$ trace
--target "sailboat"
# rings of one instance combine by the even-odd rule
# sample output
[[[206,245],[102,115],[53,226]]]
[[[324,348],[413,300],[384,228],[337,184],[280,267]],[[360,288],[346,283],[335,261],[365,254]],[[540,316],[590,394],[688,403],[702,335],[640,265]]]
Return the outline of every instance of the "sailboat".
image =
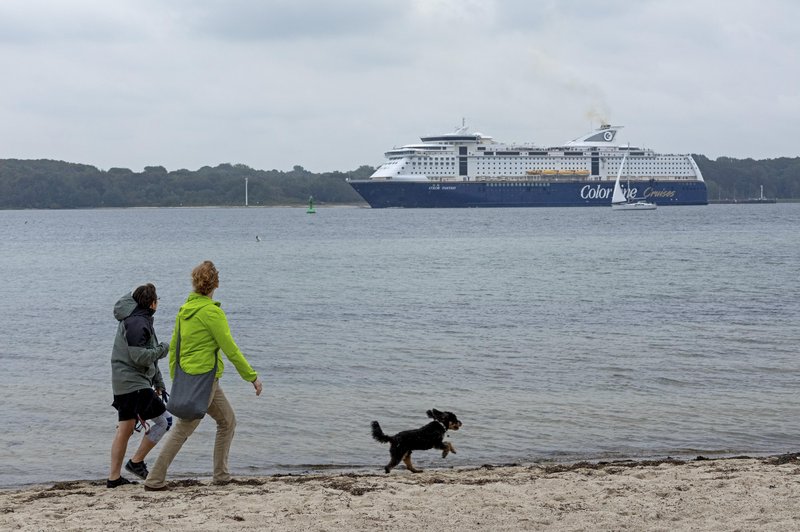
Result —
[[[627,155],[625,152],[616,179],[613,192],[611,204],[613,210],[653,210],[657,208],[656,204],[647,201],[643,199],[627,198],[620,185],[620,179]],[[628,191],[630,191],[630,185],[628,181]]]

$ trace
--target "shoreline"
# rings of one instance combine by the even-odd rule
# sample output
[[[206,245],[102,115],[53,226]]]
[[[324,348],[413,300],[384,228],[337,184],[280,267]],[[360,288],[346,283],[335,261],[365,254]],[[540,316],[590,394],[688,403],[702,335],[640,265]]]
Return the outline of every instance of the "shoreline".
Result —
[[[436,530],[443,528],[473,530],[578,530],[593,529],[666,530],[688,528],[703,530],[744,529],[794,530],[800,527],[800,511],[795,510],[800,491],[800,452],[757,458],[746,456],[718,458],[631,460],[561,464],[489,465],[474,468],[430,469],[415,475],[401,468],[389,473],[334,473],[280,474],[263,477],[239,477],[223,487],[193,478],[169,481],[167,492],[145,492],[141,484],[108,490],[103,480],[71,481],[0,490],[0,529],[37,530],[58,526],[60,530],[106,530],[112,528],[155,530],[231,530],[264,529],[297,530],[379,530],[383,529]]]
[[[797,459],[800,465],[800,453],[787,453],[761,452],[740,454],[720,451],[709,451],[702,454],[684,452],[666,455],[646,454],[635,457],[576,456],[528,461],[490,462],[485,463],[475,462],[462,465],[441,465],[423,464],[422,468],[426,472],[469,471],[485,469],[523,467],[530,468],[538,467],[551,472],[561,472],[584,468],[597,469],[610,466],[629,467],[636,465],[659,465],[663,463],[681,464],[699,461],[747,459],[758,460],[782,460]],[[327,476],[383,476],[383,464],[368,465],[324,464],[282,465],[262,471],[250,473],[233,473],[234,479],[265,479],[269,478]],[[0,484],[0,494],[6,492],[50,488],[57,486],[79,483],[96,486],[105,485],[105,478],[82,477],[45,480],[24,481],[7,484]],[[176,472],[167,483],[174,482],[178,485],[185,483],[211,483],[211,471],[199,473]],[[130,480],[142,483],[143,481],[123,469],[122,474]],[[401,463],[392,471],[406,473],[405,465]]]

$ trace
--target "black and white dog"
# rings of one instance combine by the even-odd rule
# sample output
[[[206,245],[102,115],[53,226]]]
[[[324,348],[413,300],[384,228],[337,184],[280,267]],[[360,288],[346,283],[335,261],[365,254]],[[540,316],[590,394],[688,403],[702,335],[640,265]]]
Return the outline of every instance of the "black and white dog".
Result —
[[[402,460],[411,472],[417,473],[423,471],[414,467],[411,461],[411,453],[415,450],[427,450],[432,448],[441,449],[443,459],[451,452],[456,453],[454,446],[449,442],[444,442],[443,438],[447,430],[457,430],[463,425],[452,412],[443,412],[433,409],[427,411],[427,416],[435,420],[418,429],[403,431],[391,436],[385,435],[377,421],[372,421],[372,435],[375,440],[382,443],[390,443],[390,461],[385,468],[385,472],[389,473]]]

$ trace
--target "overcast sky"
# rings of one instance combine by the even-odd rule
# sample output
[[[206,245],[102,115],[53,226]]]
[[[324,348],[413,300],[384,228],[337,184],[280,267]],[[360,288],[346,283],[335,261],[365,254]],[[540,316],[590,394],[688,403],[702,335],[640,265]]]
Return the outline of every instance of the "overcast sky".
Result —
[[[0,11],[0,158],[53,159],[141,171],[144,166],[160,165],[172,170],[241,163],[254,168],[288,170],[297,164],[316,172],[354,169],[363,164],[378,166],[385,151],[427,135],[450,132],[464,119],[471,128],[502,141],[555,145],[579,136],[603,120],[624,126],[623,140],[661,152],[761,158],[800,156],[800,143],[794,135],[800,122],[800,1],[785,0],[279,0],[1,0]]]

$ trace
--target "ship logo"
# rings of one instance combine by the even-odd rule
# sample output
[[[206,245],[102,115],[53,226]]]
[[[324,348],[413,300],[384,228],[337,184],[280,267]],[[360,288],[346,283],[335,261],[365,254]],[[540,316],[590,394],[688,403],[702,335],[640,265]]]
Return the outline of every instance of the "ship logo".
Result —
[[[612,142],[617,132],[616,130],[604,130],[604,131],[595,133],[586,137],[577,140],[572,142],[580,143],[587,142]]]
[[[586,185],[580,189],[580,195],[581,199],[608,199],[611,197],[612,187],[605,187],[599,184],[595,186],[590,185]]]

